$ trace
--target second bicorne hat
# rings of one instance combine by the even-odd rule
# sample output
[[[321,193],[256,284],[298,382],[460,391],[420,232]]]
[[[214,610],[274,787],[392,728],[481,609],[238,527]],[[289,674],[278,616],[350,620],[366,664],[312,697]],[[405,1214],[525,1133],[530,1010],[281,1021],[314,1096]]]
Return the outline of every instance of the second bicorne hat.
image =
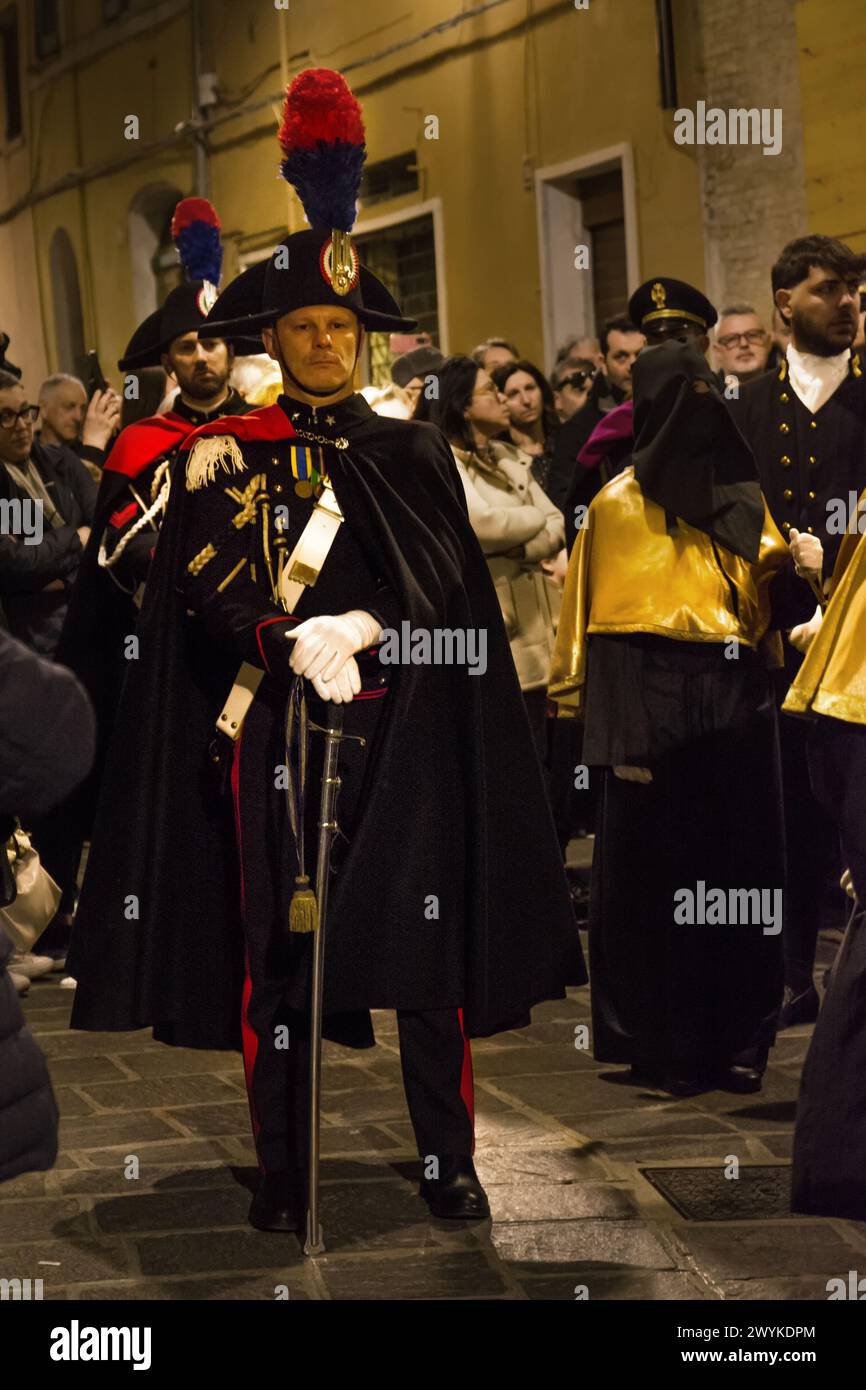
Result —
[[[162,306],[146,317],[133,334],[118,365],[121,372],[136,367],[160,366],[162,355],[174,340],[200,328],[217,299],[222,260],[220,222],[214,206],[205,198],[190,197],[182,200],[176,206],[171,225],[171,235],[178,252],[185,277],[184,282],[171,290]],[[231,344],[239,354],[259,351],[258,344],[237,339]]]
[[[401,316],[399,306],[383,283],[362,265],[351,235],[365,153],[363,120],[360,106],[340,73],[325,69],[307,69],[294,79],[287,91],[279,137],[283,153],[281,173],[299,194],[310,228],[288,236],[269,256],[244,271],[222,292],[210,312],[199,335],[252,337],[290,311],[314,305],[333,304],[350,309],[368,330],[390,332],[410,331],[416,323]]]

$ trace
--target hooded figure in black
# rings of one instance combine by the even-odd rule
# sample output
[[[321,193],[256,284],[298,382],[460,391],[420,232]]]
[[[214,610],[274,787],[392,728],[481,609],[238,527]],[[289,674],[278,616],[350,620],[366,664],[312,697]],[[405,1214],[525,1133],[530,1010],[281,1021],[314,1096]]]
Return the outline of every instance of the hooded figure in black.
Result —
[[[425,1166],[424,1196],[439,1216],[483,1217],[488,1207],[474,1171],[470,1038],[525,1024],[532,1005],[586,979],[556,838],[495,592],[471,526],[450,449],[435,427],[377,417],[350,386],[363,328],[405,328],[393,298],[360,264],[346,227],[331,214],[334,229],[298,232],[224,291],[204,332],[260,332],[282,368],[286,393],[275,406],[205,426],[186,441],[152,567],[139,626],[140,657],[126,682],[69,963],[79,982],[72,1026],[88,1029],[153,1028],[155,1037],[181,1046],[242,1047],[262,1181],[249,1215],[254,1226],[285,1230],[297,1227],[307,1151],[308,1010],[312,934],[287,929],[298,877],[313,876],[322,744],[313,729],[306,780],[294,739],[286,752],[287,711],[302,682],[310,720],[322,725],[329,700],[346,705],[325,962],[325,1036],[353,1047],[373,1044],[370,1008],[397,1009],[407,1101]],[[291,607],[285,559],[331,492],[343,517],[318,573]],[[262,677],[237,739],[214,730],[242,660]],[[481,634],[487,650],[474,670],[458,653],[431,665],[422,634]],[[354,103],[338,74],[314,72],[296,78],[288,97],[286,125],[303,96]],[[412,633],[414,657],[385,662],[391,631]],[[293,835],[286,806],[289,779],[301,829]],[[331,159],[333,147],[322,138],[311,147]]]
[[[770,579],[788,560],[788,549],[765,508],[750,451],[729,416],[714,377],[695,346],[673,342],[643,350],[634,367],[635,437],[633,463],[601,489],[591,505],[570,560],[551,675],[550,696],[584,721],[583,761],[602,776],[589,914],[595,1057],[632,1064],[634,1076],[681,1095],[718,1087],[742,1091],[759,1089],[781,994],[781,914],[784,880],[776,721],[767,668],[773,659]]]

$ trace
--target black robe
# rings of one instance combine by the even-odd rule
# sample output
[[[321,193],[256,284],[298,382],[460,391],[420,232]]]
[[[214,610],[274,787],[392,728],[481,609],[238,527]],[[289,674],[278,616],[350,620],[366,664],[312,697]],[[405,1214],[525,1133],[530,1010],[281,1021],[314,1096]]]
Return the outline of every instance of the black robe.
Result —
[[[466,1035],[486,1035],[525,1021],[532,1005],[586,979],[568,890],[514,666],[485,559],[468,522],[464,495],[449,446],[432,426],[379,418],[357,396],[328,410],[350,447],[334,458],[333,484],[349,530],[378,585],[393,595],[402,618],[416,628],[481,628],[487,632],[487,674],[472,677],[464,665],[396,667],[365,781],[363,812],[333,894],[336,940],[347,931],[346,917],[362,925],[386,970],[355,982],[340,970],[338,954],[325,965],[335,1007],[363,1020],[367,1007],[463,1007]],[[72,1027],[121,1030],[152,1026],[156,1037],[184,1046],[239,1047],[243,954],[236,855],[228,801],[217,791],[208,754],[216,719],[256,621],[275,610],[262,589],[259,612],[235,624],[235,641],[221,645],[188,610],[182,586],[191,536],[212,498],[174,485],[138,624],[142,655],[129,672],[107,770],[69,964],[78,981]],[[243,486],[258,469],[284,468],[292,428],[279,406],[233,421],[230,431],[240,440],[247,471],[208,486]],[[282,871],[259,840],[244,838],[245,874],[277,877]],[[329,1034],[349,1042],[370,1041],[368,1027],[333,1027]],[[305,596],[308,616],[320,610],[329,556],[319,585]],[[430,894],[440,898],[439,936],[423,915]],[[273,683],[266,679],[260,706],[274,698]],[[355,606],[352,583],[344,587],[344,608]],[[261,781],[274,776],[263,756]],[[277,701],[270,726],[283,717]]]
[[[761,656],[741,645],[738,661],[725,660],[724,643],[690,643],[637,634],[589,637],[584,763],[604,767],[597,815],[590,907],[590,945],[594,1054],[601,1061],[629,1063],[650,1073],[711,1077],[736,1061],[762,1067],[773,1037],[782,991],[781,937],[753,924],[677,923],[674,896],[680,889],[753,889],[778,890],[781,907],[785,880],[776,714],[768,675]],[[653,781],[646,785],[616,778],[611,766],[620,764],[651,767]]]
[[[859,899],[834,965],[803,1069],[794,1138],[792,1170],[792,1210],[800,1213],[866,1221],[866,919],[866,817],[866,726],[821,716],[804,722],[810,733],[809,762],[814,792],[820,804],[834,817],[840,833],[843,861],[850,870]]]

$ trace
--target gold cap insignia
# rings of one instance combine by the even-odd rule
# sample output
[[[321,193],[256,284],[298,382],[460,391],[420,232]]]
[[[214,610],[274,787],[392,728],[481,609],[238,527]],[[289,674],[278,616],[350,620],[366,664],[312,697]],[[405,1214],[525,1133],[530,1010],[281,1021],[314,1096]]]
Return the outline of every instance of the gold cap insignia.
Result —
[[[329,240],[323,244],[320,260],[320,267],[324,276],[336,294],[342,296],[348,294],[358,282],[360,267],[358,253],[348,233],[343,231],[334,230]]]
[[[651,292],[651,298],[657,309],[665,308],[666,303],[666,291],[664,285],[660,282],[655,282],[652,287]]]
[[[212,282],[204,281],[202,287],[197,296],[197,303],[200,311],[205,317],[211,311],[215,304],[218,297],[218,288]]]

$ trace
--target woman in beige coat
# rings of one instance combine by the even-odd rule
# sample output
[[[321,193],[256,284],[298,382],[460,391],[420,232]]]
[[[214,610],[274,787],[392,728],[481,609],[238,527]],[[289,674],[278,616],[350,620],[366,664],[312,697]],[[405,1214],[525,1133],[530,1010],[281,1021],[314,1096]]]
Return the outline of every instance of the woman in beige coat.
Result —
[[[484,552],[496,589],[524,698],[542,760],[546,760],[546,696],[561,590],[553,576],[558,556],[564,551],[564,518],[531,476],[531,457],[509,444],[496,440],[508,426],[508,409],[488,373],[466,357],[450,357],[439,370],[439,397],[431,416],[450,441],[466,495],[470,521]]]

